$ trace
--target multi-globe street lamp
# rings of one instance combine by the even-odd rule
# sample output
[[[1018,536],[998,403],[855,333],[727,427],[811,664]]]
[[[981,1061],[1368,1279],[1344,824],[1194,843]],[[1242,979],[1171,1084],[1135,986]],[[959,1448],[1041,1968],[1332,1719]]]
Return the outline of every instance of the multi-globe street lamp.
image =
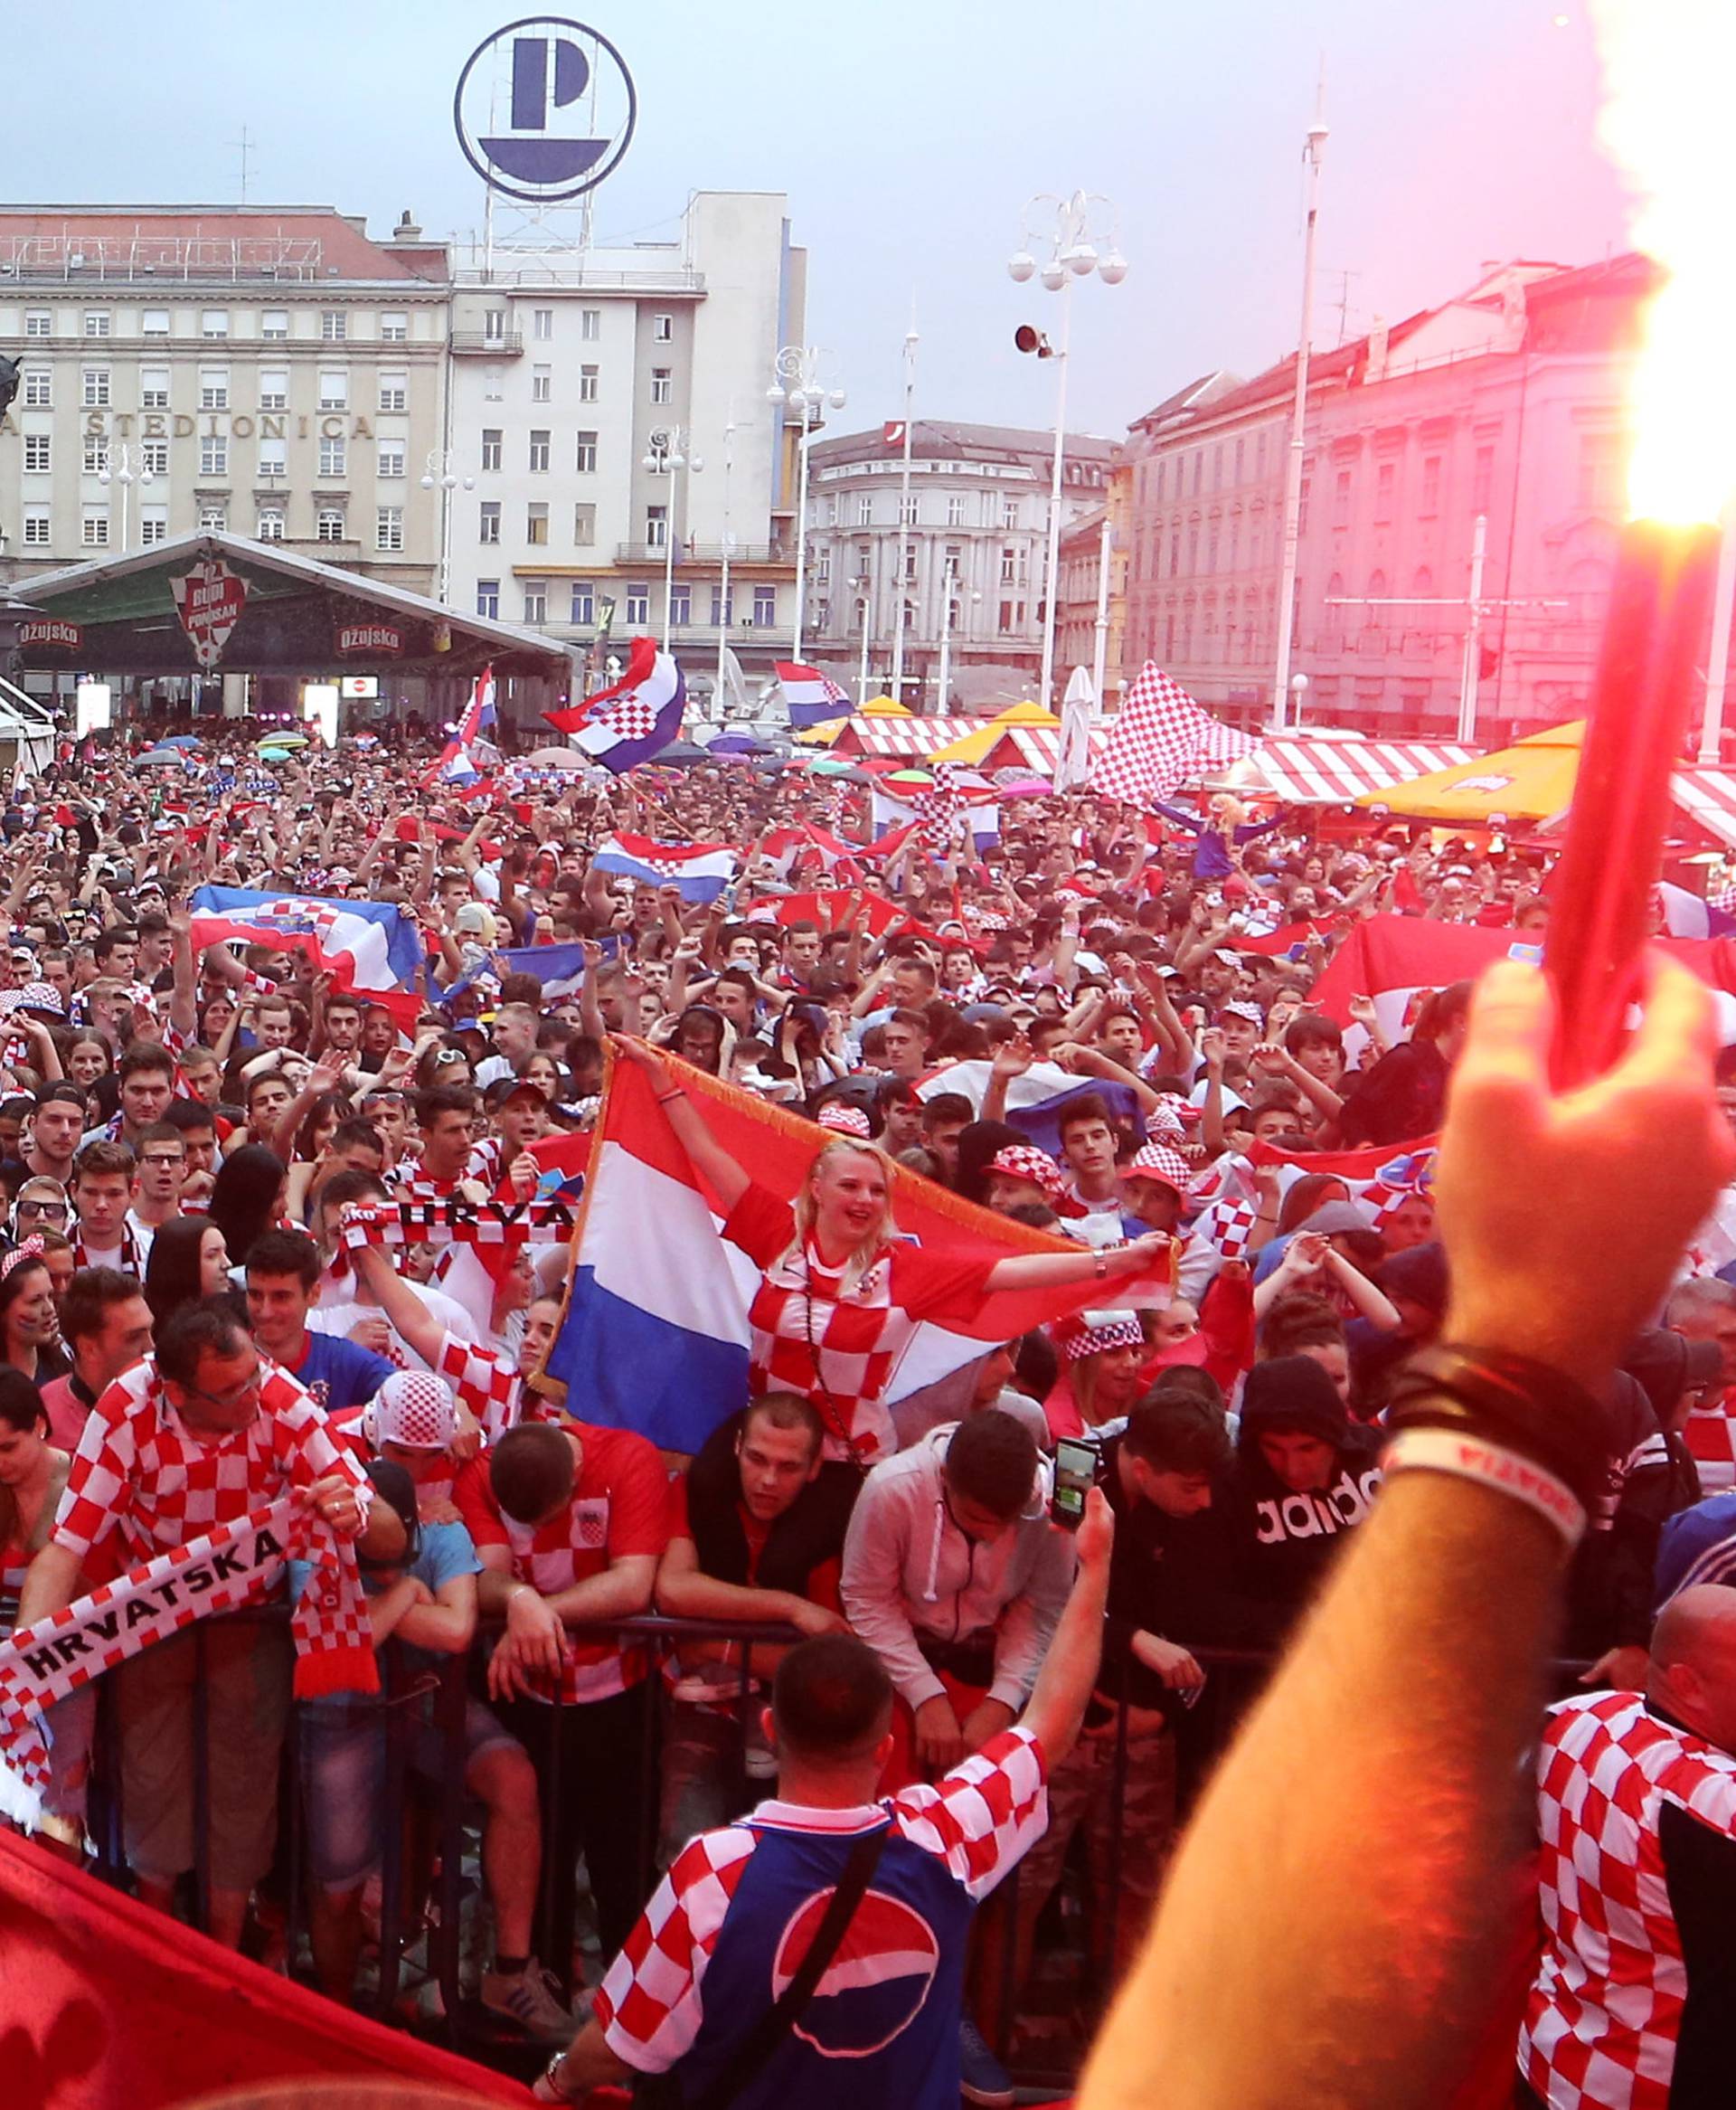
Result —
[[[775,355],[773,382],[767,391],[767,400],[774,405],[786,405],[796,412],[799,421],[796,572],[796,609],[791,658],[800,663],[806,615],[806,552],[809,456],[813,433],[825,409],[842,410],[847,398],[842,387],[826,386],[821,376],[832,355],[817,346],[783,345]]]
[[[703,473],[703,460],[693,451],[691,431],[676,424],[656,428],[649,436],[647,451],[640,464],[646,472],[670,478],[669,498],[662,521],[665,574],[663,649],[666,654],[671,649],[674,572],[681,475]]]

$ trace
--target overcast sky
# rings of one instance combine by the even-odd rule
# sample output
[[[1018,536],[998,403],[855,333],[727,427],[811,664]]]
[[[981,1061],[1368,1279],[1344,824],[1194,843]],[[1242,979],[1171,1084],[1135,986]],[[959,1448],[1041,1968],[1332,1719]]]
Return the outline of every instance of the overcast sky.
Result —
[[[575,2],[571,12],[614,38],[637,78],[642,116],[629,155],[598,195],[598,238],[669,234],[692,188],[782,189],[810,262],[809,338],[832,348],[851,401],[836,429],[866,425],[901,408],[901,347],[914,296],[920,340],[918,414],[1041,426],[1052,419],[1052,373],[1010,349],[1016,322],[1052,323],[1056,298],[1005,276],[1031,194],[1085,187],[1116,200],[1131,273],[1118,290],[1090,280],[1076,290],[1069,424],[1110,434],[1185,381],[1217,365],[1249,374],[1294,346],[1300,289],[1301,146],[1324,54],[1328,125],[1316,343],[1336,343],[1347,283],[1349,334],[1448,297],[1489,260],[1522,255],[1578,264],[1624,246],[1625,200],[1592,143],[1597,84],[1584,0],[861,0],[854,7]],[[408,205],[431,235],[479,224],[480,190],[450,130],[452,87],[473,44],[526,9],[488,0],[84,0],[80,6],[7,9],[5,192],[17,202],[234,202],[243,124],[252,137],[251,201],[337,205],[383,235]]]

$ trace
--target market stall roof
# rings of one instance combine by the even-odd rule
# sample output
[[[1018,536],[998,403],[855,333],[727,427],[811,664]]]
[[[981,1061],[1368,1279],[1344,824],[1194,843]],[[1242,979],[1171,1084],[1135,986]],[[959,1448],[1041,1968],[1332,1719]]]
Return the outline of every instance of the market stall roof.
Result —
[[[1008,707],[990,721],[976,724],[973,730],[932,752],[931,760],[987,767],[987,758],[1010,738],[1013,743],[1003,759],[1007,762],[1019,761],[1043,768],[1015,737],[1033,731],[1059,733],[1061,721],[1035,703],[1023,702]]]
[[[126,555],[103,558],[20,582],[30,602],[50,619],[21,648],[21,664],[33,670],[90,669],[116,675],[190,673],[202,670],[173,587],[202,567],[217,566],[214,600],[220,617],[239,606],[209,671],[244,673],[406,673],[471,677],[491,661],[499,675],[543,676],[565,686],[571,675],[572,658],[565,647],[535,632],[456,610],[409,590],[322,563],[288,548],[222,533],[191,533]],[[225,574],[240,582],[223,606]]]
[[[1448,743],[1382,741],[1326,730],[1267,736],[1258,752],[1235,765],[1212,783],[1256,796],[1264,789],[1284,802],[1294,804],[1345,804],[1412,781],[1458,768],[1477,759],[1474,748]]]
[[[1472,827],[1503,826],[1524,822],[1547,823],[1570,807],[1586,731],[1584,719],[1538,733],[1506,749],[1411,781],[1362,793],[1354,802],[1363,809],[1378,807],[1392,815]]]
[[[857,714],[844,720],[831,745],[834,752],[886,756],[926,756],[981,728],[984,720],[947,716],[918,717],[909,714],[893,716]]]
[[[1727,848],[1736,848],[1736,771],[1710,766],[1695,766],[1678,770],[1672,780],[1675,807]]]

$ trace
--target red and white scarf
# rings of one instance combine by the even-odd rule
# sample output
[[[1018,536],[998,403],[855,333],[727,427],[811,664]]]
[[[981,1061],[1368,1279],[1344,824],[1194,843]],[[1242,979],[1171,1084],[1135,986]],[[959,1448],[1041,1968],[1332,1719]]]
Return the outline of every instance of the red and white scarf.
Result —
[[[353,1547],[294,1499],[284,1499],[157,1556],[0,1642],[0,1814],[32,1827],[39,1817],[49,1774],[46,1709],[118,1664],[196,1622],[264,1596],[282,1579],[290,1557],[308,1560],[314,1568],[291,1615],[297,1654],[294,1689],[297,1698],[380,1689],[370,1622]]]

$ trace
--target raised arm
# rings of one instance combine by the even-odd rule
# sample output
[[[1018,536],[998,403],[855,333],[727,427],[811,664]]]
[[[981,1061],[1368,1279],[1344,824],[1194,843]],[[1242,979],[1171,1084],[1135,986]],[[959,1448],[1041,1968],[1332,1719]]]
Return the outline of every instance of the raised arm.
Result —
[[[633,1061],[646,1073],[678,1140],[693,1168],[715,1192],[727,1216],[751,1185],[748,1174],[731,1154],[717,1143],[663,1056],[643,1041],[625,1035],[613,1034],[609,1037],[618,1055]]]
[[[390,1255],[382,1247],[370,1245],[353,1249],[350,1257],[359,1282],[378,1303],[393,1329],[430,1368],[438,1368],[448,1336],[445,1329],[396,1273]]]

